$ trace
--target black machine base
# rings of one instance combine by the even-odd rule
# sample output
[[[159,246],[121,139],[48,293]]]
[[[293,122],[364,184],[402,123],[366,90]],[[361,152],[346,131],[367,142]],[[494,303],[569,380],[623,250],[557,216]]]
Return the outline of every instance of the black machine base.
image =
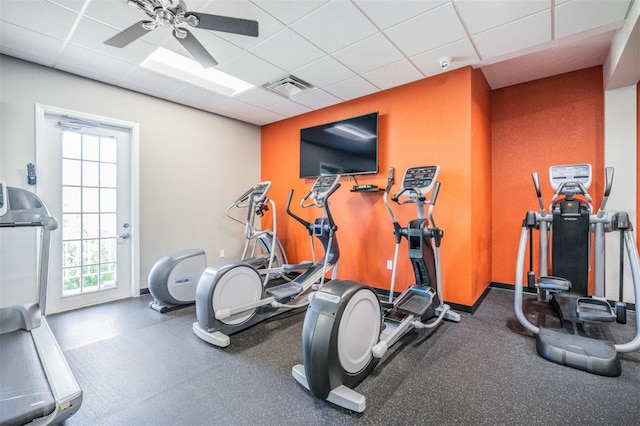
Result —
[[[540,328],[536,338],[536,347],[539,354],[543,357],[555,363],[590,372],[598,375],[616,377],[621,374],[621,364],[616,350],[612,342],[594,339],[577,335],[573,335],[561,330],[555,330]]]

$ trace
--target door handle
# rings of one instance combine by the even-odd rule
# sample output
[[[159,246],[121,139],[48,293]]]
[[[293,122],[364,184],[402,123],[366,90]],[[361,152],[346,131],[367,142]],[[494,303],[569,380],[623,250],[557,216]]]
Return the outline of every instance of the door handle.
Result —
[[[125,233],[118,235],[118,238],[123,239],[128,239],[130,238],[130,234],[128,233]]]

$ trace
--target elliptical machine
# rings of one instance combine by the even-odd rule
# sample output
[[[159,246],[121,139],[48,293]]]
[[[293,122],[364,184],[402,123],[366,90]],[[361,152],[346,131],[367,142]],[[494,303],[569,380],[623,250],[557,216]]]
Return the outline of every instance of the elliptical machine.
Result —
[[[290,206],[294,191],[289,192],[286,208],[286,212],[305,227],[309,233],[317,238],[324,248],[324,257],[311,265],[282,265],[284,271],[306,269],[306,271],[291,281],[283,284],[267,287],[257,268],[247,262],[237,261],[221,261],[207,268],[199,280],[196,292],[196,309],[197,321],[193,325],[193,331],[199,338],[213,345],[225,347],[230,344],[229,335],[242,331],[262,321],[293,309],[305,307],[309,304],[308,293],[314,284],[319,283],[320,288],[324,283],[325,274],[333,268],[333,279],[336,275],[339,252],[338,243],[335,234],[337,227],[330,213],[328,199],[339,187],[340,174],[318,177],[312,188],[302,199],[300,203],[301,208],[318,207],[324,212],[324,217],[316,218],[313,223],[308,222],[291,212]]]
[[[600,339],[589,334],[598,323],[626,322],[625,304],[619,303],[615,312],[605,297],[605,232],[619,231],[622,245],[626,250],[631,269],[636,307],[640,297],[640,262],[632,231],[632,225],[626,212],[606,213],[605,208],[613,183],[613,167],[606,168],[604,196],[597,213],[593,214],[592,199],[588,192],[591,181],[591,164],[575,164],[551,167],[549,173],[554,192],[547,215],[542,198],[538,175],[535,171],[532,176],[540,207],[540,212],[528,211],[523,222],[517,258],[514,308],[517,319],[525,328],[536,336],[536,349],[541,356],[550,361],[599,375],[615,377],[621,375],[621,364],[617,353],[634,351],[640,349],[640,316],[636,315],[636,335],[630,342],[622,344]],[[540,301],[549,301],[564,327],[559,329],[534,326],[526,317],[523,311],[523,288],[524,262],[528,236],[537,228],[540,236],[540,274],[537,284],[538,297]],[[588,285],[592,234],[594,235],[594,294],[590,297]],[[528,287],[532,290],[536,289],[534,272],[529,270]],[[552,276],[548,275],[548,257],[552,260]],[[548,243],[550,232],[552,236],[551,248]],[[624,254],[622,249],[620,254],[622,262]],[[622,288],[620,288],[620,301],[622,301]]]
[[[459,322],[460,316],[443,303],[439,248],[444,233],[435,224],[433,212],[440,184],[436,179],[439,169],[438,165],[410,168],[406,170],[400,191],[391,198],[399,205],[415,204],[418,216],[405,227],[399,225],[389,204],[388,197],[394,182],[392,167],[389,173],[388,182],[384,195],[384,202],[393,224],[396,243],[391,284],[388,302],[382,304],[373,288],[355,281],[341,280],[331,281],[313,295],[305,317],[302,335],[303,363],[292,368],[292,376],[315,396],[356,412],[363,412],[366,407],[366,398],[351,388],[362,381],[393,344],[413,329],[427,329],[436,327],[444,319]],[[394,299],[394,289],[399,246],[403,237],[408,240],[409,256],[412,264],[416,282]],[[424,205],[429,205],[428,219],[425,214]],[[431,199],[425,198],[431,191]]]
[[[281,265],[287,264],[286,255],[276,235],[277,226],[275,202],[267,197],[271,185],[270,181],[259,182],[255,188],[251,188],[243,194],[227,207],[226,214],[230,219],[245,226],[245,242],[242,253],[241,260],[250,264],[259,269],[264,276],[265,285],[271,278],[287,278]],[[206,268],[206,255],[203,249],[190,249],[171,253],[159,259],[154,265],[149,273],[148,286],[150,292],[154,299],[149,305],[153,309],[161,313],[194,303],[198,281],[200,277]],[[255,225],[256,217],[261,218],[268,209],[272,207],[272,228],[265,230],[258,229]],[[236,210],[246,210],[246,216],[244,220],[238,219],[232,212]]]

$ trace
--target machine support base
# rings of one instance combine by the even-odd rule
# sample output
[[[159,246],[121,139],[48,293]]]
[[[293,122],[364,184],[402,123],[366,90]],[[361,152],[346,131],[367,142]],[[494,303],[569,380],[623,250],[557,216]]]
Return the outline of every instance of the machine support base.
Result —
[[[330,392],[326,400],[334,404],[355,412],[362,413],[366,407],[366,399],[363,395],[344,385],[341,385]],[[299,364],[292,367],[292,374],[296,381],[309,390],[309,387],[304,370],[304,365]]]
[[[217,331],[213,332],[208,332],[200,327],[198,322],[194,322],[192,328],[194,332],[198,337],[207,342],[216,346],[222,347],[226,347],[230,345],[230,340],[229,336]]]

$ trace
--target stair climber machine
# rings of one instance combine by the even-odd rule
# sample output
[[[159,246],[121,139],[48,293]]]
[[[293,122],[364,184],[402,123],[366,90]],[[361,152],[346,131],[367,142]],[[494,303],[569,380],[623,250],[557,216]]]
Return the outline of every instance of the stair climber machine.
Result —
[[[259,183],[255,188],[251,188],[227,207],[226,212],[227,217],[245,226],[245,242],[242,254],[241,260],[251,264],[257,268],[264,277],[265,283],[272,278],[289,278],[284,272],[282,266],[287,263],[286,255],[276,235],[277,226],[275,202],[267,197],[272,182],[265,181]],[[186,306],[194,303],[198,280],[206,268],[206,255],[202,249],[189,249],[168,254],[157,261],[152,268],[149,275],[148,286],[150,292],[154,299],[149,305],[153,309],[163,313],[173,309]],[[271,205],[272,211],[272,229],[260,230],[255,224],[255,218],[261,218]],[[232,214],[235,210],[246,211],[246,216],[243,221]]]
[[[622,211],[614,213],[604,211],[611,191],[613,179],[613,168],[606,168],[604,197],[597,212],[593,214],[592,199],[588,192],[592,178],[590,164],[575,164],[550,167],[550,180],[555,193],[552,197],[548,214],[545,209],[541,194],[538,173],[534,172],[532,176],[540,207],[540,212],[529,211],[523,222],[517,258],[514,308],[517,319],[525,328],[536,336],[536,347],[539,354],[550,361],[599,375],[615,377],[621,375],[621,364],[617,354],[640,349],[640,315],[636,315],[636,335],[629,343],[619,344],[599,338],[601,325],[615,322],[626,323],[626,307],[622,301],[623,287],[620,281],[620,301],[614,310],[605,297],[605,232],[619,231],[621,245],[620,258],[623,267],[625,249],[630,265],[636,307],[640,298],[640,263],[629,215]],[[539,230],[540,258],[540,275],[537,281],[538,300],[550,303],[562,322],[562,328],[550,328],[532,325],[523,312],[523,286],[524,261],[528,237],[533,229]],[[591,297],[588,288],[592,234],[594,243],[594,291]],[[536,288],[535,275],[530,266],[527,286],[532,290]],[[551,258],[552,273],[549,275],[548,258]],[[551,233],[551,248],[548,242]]]
[[[294,366],[291,372],[295,379],[315,396],[356,412],[363,412],[366,407],[366,398],[351,388],[362,381],[392,345],[413,329],[428,329],[436,327],[445,319],[458,322],[461,317],[442,302],[442,290],[439,247],[444,234],[435,224],[433,212],[440,184],[436,179],[439,171],[439,165],[408,168],[404,175],[401,190],[391,199],[399,205],[412,204],[416,205],[418,218],[410,221],[405,228],[399,225],[388,201],[388,197],[394,182],[392,167],[389,172],[388,182],[384,195],[384,202],[393,223],[395,238],[395,249],[390,291],[388,301],[381,303],[374,289],[366,285],[347,280],[335,280],[328,283],[313,295],[305,317],[302,334],[303,364]],[[416,282],[394,299],[394,290],[399,247],[403,236],[408,242],[409,255]],[[429,205],[428,220],[425,214],[425,205]],[[431,199],[426,198],[431,192]]]
[[[306,270],[291,281],[269,287],[254,265],[241,261],[221,261],[206,269],[198,282],[196,294],[196,309],[197,321],[193,325],[193,332],[203,340],[216,346],[225,347],[230,344],[229,335],[242,331],[262,321],[293,309],[306,307],[309,303],[310,290],[323,286],[326,273],[333,268],[333,279],[336,275],[339,250],[336,234],[337,229],[329,208],[329,198],[339,187],[339,174],[318,177],[312,188],[302,199],[300,203],[301,208],[317,207],[323,211],[324,216],[315,219],[313,223],[308,222],[291,212],[290,206],[293,195],[293,189],[289,193],[286,208],[286,212],[304,226],[323,245],[324,255],[320,260],[311,264],[293,265],[281,265],[284,271]]]
[[[45,318],[50,244],[50,233],[58,227],[58,221],[51,216],[45,205],[35,194],[20,188],[9,187],[0,179],[0,229],[29,227],[40,228],[40,249],[38,267],[38,302],[18,305],[0,307],[0,425],[41,424],[62,423],[78,411],[82,403],[82,393],[52,332]],[[11,278],[4,277],[2,283],[3,287]]]

